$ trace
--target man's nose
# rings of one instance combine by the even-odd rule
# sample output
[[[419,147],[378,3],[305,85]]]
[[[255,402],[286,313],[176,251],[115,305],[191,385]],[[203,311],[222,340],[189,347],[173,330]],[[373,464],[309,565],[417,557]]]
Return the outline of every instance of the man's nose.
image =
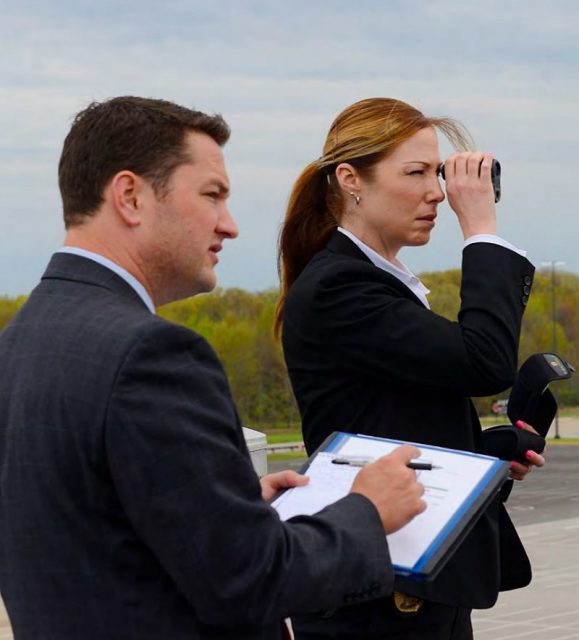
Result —
[[[223,214],[220,219],[220,222],[218,227],[218,231],[223,234],[227,237],[233,239],[237,237],[239,233],[238,227],[232,215],[227,206],[225,206]]]

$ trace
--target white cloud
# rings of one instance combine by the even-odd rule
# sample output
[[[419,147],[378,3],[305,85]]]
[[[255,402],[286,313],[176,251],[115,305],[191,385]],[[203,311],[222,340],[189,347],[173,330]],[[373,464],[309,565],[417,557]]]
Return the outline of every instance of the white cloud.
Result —
[[[55,178],[58,154],[74,113],[91,101],[125,93],[161,97],[205,110],[222,112],[234,129],[226,152],[234,187],[232,204],[242,230],[241,238],[227,246],[219,270],[223,284],[259,289],[276,283],[275,244],[290,186],[300,169],[319,154],[329,125],[339,111],[356,100],[373,95],[390,95],[411,102],[430,115],[453,115],[467,126],[481,147],[495,152],[504,164],[504,199],[499,208],[503,233],[545,259],[565,259],[567,268],[579,272],[575,246],[579,228],[577,176],[579,140],[579,88],[576,77],[579,66],[579,6],[574,0],[457,2],[453,0],[398,0],[386,3],[381,0],[298,0],[286,5],[262,0],[168,0],[164,2],[105,0],[98,2],[55,0],[51,3],[24,0],[3,8],[0,32],[4,52],[0,59],[0,184],[2,237],[26,238],[10,255],[11,265],[23,261],[28,267],[3,274],[0,288],[11,294],[29,291],[63,232]],[[440,269],[460,264],[460,238],[452,213],[444,209],[431,245],[403,256],[414,270]]]

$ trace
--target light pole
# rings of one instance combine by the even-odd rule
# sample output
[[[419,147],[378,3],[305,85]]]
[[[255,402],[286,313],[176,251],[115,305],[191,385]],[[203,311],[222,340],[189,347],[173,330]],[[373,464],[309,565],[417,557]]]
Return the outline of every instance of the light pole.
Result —
[[[557,354],[557,339],[556,316],[556,267],[564,265],[564,262],[551,260],[542,263],[543,266],[550,266],[551,296],[551,309],[552,331],[552,350],[554,354]],[[555,416],[555,439],[560,439],[559,428],[559,413],[557,408]]]

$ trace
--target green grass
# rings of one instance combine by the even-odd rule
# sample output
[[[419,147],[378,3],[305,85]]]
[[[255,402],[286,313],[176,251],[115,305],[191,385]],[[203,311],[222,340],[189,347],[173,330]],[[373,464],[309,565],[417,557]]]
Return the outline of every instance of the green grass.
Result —
[[[547,443],[549,447],[553,445],[557,446],[562,445],[579,445],[579,438],[562,438],[556,439],[552,437],[547,437]]]
[[[268,444],[277,444],[289,442],[298,442],[302,441],[302,434],[300,430],[267,430],[266,432]]]

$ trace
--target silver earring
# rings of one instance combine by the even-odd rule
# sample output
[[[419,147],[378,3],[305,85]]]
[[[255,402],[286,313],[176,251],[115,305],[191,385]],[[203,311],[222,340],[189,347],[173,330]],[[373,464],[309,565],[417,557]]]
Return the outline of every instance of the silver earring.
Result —
[[[357,206],[359,205],[361,200],[361,196],[358,194],[356,194],[352,191],[348,193],[355,199],[355,201]]]

